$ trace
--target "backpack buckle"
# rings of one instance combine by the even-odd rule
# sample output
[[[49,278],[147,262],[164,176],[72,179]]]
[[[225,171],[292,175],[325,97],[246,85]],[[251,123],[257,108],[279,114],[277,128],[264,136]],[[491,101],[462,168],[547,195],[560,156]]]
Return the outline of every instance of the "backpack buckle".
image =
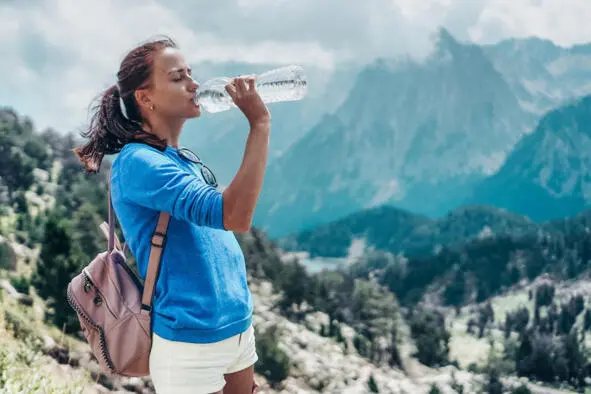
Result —
[[[151,245],[155,247],[163,248],[166,242],[166,238],[167,240],[166,234],[157,231],[153,233],[151,241]],[[160,243],[155,243],[155,241],[158,237],[161,239]]]

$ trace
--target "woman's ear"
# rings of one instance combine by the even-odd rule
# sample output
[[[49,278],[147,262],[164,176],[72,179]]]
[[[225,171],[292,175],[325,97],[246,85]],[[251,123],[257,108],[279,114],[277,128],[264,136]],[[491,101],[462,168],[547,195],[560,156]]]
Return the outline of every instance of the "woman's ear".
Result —
[[[139,106],[145,110],[146,111],[150,110],[153,105],[151,101],[150,95],[148,90],[146,89],[139,89],[134,92],[135,99]]]

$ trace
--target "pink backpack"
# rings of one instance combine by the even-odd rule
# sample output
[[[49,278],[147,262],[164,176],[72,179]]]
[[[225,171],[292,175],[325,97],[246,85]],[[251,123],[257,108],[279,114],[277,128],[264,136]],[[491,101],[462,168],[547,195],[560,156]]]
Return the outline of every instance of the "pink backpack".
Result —
[[[72,279],[67,288],[67,300],[78,316],[83,333],[100,365],[107,374],[134,377],[149,376],[149,358],[152,342],[152,331],[151,318],[153,293],[158,274],[170,216],[167,212],[161,212],[152,240],[146,279],[143,284],[127,264],[124,249],[114,232],[115,220],[109,185],[108,202],[109,200],[108,223],[103,222],[100,227],[107,237],[107,251],[99,253],[79,274]]]

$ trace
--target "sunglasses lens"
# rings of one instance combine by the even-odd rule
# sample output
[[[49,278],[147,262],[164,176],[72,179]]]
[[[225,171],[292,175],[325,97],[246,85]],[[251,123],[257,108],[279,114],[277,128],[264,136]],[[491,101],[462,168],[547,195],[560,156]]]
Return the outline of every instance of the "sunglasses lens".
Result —
[[[212,171],[208,167],[203,164],[198,156],[188,148],[183,148],[179,150],[179,152],[183,158],[198,164],[201,168],[201,173],[206,183],[214,187],[218,187],[217,181]]]
[[[207,183],[212,186],[216,187],[217,185],[217,181],[213,173],[207,166],[203,165],[202,167],[202,171],[201,172],[206,182]]]
[[[187,159],[193,162],[198,162],[202,161],[200,159],[195,153],[188,149],[182,149],[181,151],[183,156]]]

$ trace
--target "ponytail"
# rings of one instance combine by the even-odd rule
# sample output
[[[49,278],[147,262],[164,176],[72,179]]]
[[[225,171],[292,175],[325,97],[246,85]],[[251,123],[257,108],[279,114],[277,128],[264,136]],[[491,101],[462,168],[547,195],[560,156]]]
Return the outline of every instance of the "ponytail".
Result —
[[[120,97],[118,88],[115,84],[104,92],[99,104],[93,108],[93,113],[90,123],[89,129],[82,133],[83,138],[88,138],[87,144],[72,150],[84,166],[86,172],[97,173],[99,169],[105,154],[110,154],[118,152],[124,146],[124,142],[117,138],[117,135],[124,135],[131,131],[129,122],[124,116],[120,107],[119,99]]]
[[[120,92],[117,85],[113,85],[104,92],[99,104],[93,108],[93,113],[88,130],[82,133],[82,137],[89,139],[86,144],[72,150],[83,166],[86,173],[97,173],[105,155],[118,153],[128,143],[134,140],[141,139],[151,141],[156,144],[167,144],[155,136],[142,130],[139,112],[132,94],[125,100],[121,99]],[[126,114],[122,111],[127,107]]]
[[[147,143],[166,147],[166,141],[142,129],[142,117],[134,96],[134,91],[145,85],[151,76],[153,65],[153,54],[163,48],[170,47],[177,48],[176,43],[168,37],[147,42],[130,51],[123,60],[117,75],[118,84],[112,86],[103,93],[99,103],[92,108],[93,112],[88,130],[82,132],[81,136],[88,139],[86,144],[73,150],[74,154],[83,165],[86,172],[97,173],[105,155],[118,153],[129,142],[140,139]]]

